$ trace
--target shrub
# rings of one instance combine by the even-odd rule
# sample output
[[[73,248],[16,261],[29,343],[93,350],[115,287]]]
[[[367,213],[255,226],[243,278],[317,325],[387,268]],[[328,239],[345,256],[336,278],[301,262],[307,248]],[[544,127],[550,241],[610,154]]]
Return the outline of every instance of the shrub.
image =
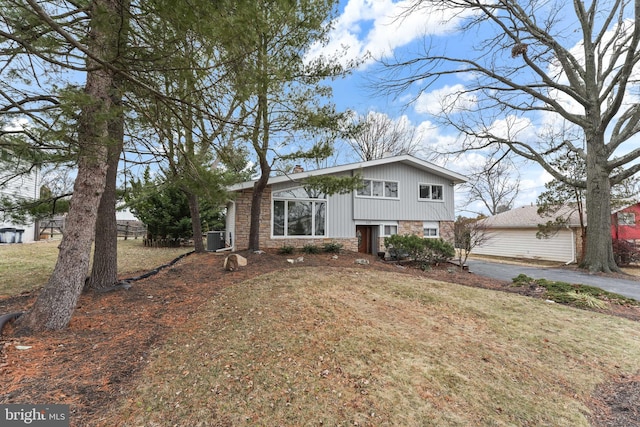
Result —
[[[427,250],[429,260],[431,264],[435,264],[445,262],[451,259],[455,256],[455,248],[451,243],[447,242],[440,238],[441,239],[424,239],[424,245]]]
[[[406,257],[414,260],[418,262],[433,265],[450,260],[455,256],[455,250],[453,245],[441,239],[428,239],[422,238],[416,235],[393,235],[384,239],[385,246],[391,254],[392,258],[399,259]]]
[[[534,279],[524,274],[521,274],[512,279],[514,286],[538,286],[545,289],[545,297],[556,302],[566,304],[572,304],[580,307],[601,308],[605,308],[608,303],[625,304],[637,305],[639,303],[632,299],[591,286],[579,284],[574,284],[558,281],[551,281],[544,279]]]
[[[292,246],[288,245],[283,245],[278,251],[279,254],[292,254],[295,250],[296,249]]]
[[[320,253],[320,249],[318,246],[311,244],[306,244],[308,245],[304,245],[303,250],[304,253],[309,254],[316,254]]]
[[[424,246],[423,239],[415,235],[399,235],[397,234],[384,238],[384,244],[393,259],[411,258],[418,260]]]
[[[621,266],[625,266],[640,260],[640,253],[636,247],[632,244],[624,240],[618,239],[613,239],[613,250],[616,263]]]
[[[514,287],[515,286],[527,286],[532,284],[536,281],[534,279],[522,273],[516,277],[512,279]]]
[[[341,243],[333,242],[329,243],[325,243],[324,246],[324,252],[331,253],[340,253],[341,250],[343,246]]]

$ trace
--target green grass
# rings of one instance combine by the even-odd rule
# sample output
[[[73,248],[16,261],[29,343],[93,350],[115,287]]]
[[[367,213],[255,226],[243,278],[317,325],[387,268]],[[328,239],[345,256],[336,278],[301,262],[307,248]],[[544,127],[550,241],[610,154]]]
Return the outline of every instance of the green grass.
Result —
[[[298,268],[269,274],[224,290],[222,294],[168,338],[166,345],[156,350],[133,392],[126,395],[110,422],[123,426],[166,426],[170,425],[297,426],[317,425],[330,426],[588,426],[586,402],[596,386],[613,375],[632,375],[640,370],[640,329],[636,322],[553,304],[527,297],[382,272],[358,269]]]
[[[52,272],[57,259],[59,239],[26,244],[0,245],[0,295],[16,295],[22,292],[32,290],[44,285]],[[118,266],[119,274],[125,275],[137,272],[147,271],[164,264],[174,259],[178,256],[193,249],[188,247],[176,248],[154,248],[144,247],[141,239],[135,240],[118,240]]]

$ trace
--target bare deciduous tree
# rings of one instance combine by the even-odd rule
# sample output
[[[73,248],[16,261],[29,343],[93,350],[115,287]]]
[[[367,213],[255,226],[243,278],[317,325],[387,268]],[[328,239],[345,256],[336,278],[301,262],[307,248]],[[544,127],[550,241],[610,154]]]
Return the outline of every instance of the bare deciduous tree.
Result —
[[[448,50],[445,44],[424,42],[425,52],[391,64],[394,75],[391,87],[396,90],[412,90],[418,85],[425,91],[441,78],[462,77],[459,84],[449,87],[449,95],[443,99],[441,112],[437,116],[443,123],[456,129],[465,137],[460,150],[494,147],[513,152],[540,165],[555,178],[572,186],[586,189],[586,210],[589,224],[586,253],[581,266],[592,271],[618,271],[613,255],[610,228],[610,188],[640,171],[640,148],[630,139],[640,132],[640,104],[636,101],[638,63],[640,59],[640,0],[595,0],[588,2],[502,0],[496,3],[479,0],[415,0],[406,13],[425,8],[443,12],[457,21],[459,43],[465,43],[465,50]],[[586,178],[573,180],[551,164],[549,160],[558,149],[566,149],[580,157],[586,164]],[[556,129],[559,122],[582,134],[580,139],[550,138],[535,129]],[[407,77],[398,79],[398,72]]]
[[[455,242],[456,256],[457,261],[461,269],[463,269],[469,256],[474,248],[487,242],[492,238],[491,233],[481,220],[485,217],[480,216],[475,218],[458,217],[453,225]]]
[[[519,194],[520,188],[520,179],[519,174],[513,173],[513,169],[509,161],[503,160],[499,161],[494,159],[488,158],[485,162],[471,169],[470,180],[465,186],[468,191],[468,197],[465,203],[466,208],[473,203],[479,202],[486,208],[490,215],[494,215],[512,209],[515,200]]]
[[[388,156],[393,156],[405,154],[415,154],[419,151],[420,143],[416,128],[411,125],[405,115],[395,120],[382,113],[371,111],[364,115],[358,115],[353,118],[352,126],[354,130],[348,141],[352,148],[363,161],[378,159]]]

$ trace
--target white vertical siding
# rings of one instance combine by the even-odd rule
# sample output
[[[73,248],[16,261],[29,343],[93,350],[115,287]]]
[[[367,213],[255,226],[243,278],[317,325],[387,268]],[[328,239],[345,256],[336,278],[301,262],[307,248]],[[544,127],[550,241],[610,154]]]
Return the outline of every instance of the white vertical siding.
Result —
[[[0,197],[13,197],[30,198],[35,200],[39,198],[39,172],[36,168],[31,174],[23,175],[12,179],[0,187]],[[34,223],[19,224],[13,223],[6,219],[0,216],[0,228],[10,227],[24,230],[22,237],[22,242],[26,243],[31,242],[37,239],[37,231]],[[5,170],[0,170],[0,181],[2,181],[10,174]],[[3,163],[0,167],[4,167],[7,165]]]
[[[530,228],[524,229],[494,229],[490,231],[488,241],[472,250],[472,254],[497,256],[528,259],[534,259],[563,262],[575,262],[575,239],[573,230],[562,230],[552,237],[545,239],[538,239],[536,236],[537,229]]]

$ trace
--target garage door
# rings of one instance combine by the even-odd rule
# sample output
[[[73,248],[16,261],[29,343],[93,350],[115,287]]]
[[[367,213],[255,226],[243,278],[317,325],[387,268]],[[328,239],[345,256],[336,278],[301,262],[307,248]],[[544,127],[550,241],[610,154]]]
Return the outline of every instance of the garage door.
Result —
[[[564,262],[575,262],[575,257],[574,231],[570,230],[562,230],[555,235],[545,239],[537,239],[535,229],[495,229],[490,232],[488,241],[472,250],[473,254],[498,256],[515,258],[534,259]]]

